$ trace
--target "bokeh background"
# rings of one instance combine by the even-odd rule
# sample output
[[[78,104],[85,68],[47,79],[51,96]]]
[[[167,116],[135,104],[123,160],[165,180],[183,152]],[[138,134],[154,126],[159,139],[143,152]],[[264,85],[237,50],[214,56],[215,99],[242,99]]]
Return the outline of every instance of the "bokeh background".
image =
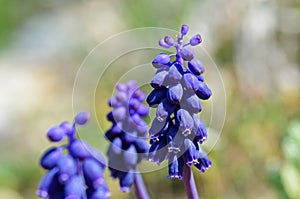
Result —
[[[165,1],[111,0],[66,1],[50,0],[41,1],[33,0],[0,0],[0,164],[0,199],[29,199],[36,198],[35,193],[39,180],[45,172],[38,166],[39,158],[43,151],[52,145],[44,136],[48,128],[65,120],[72,120],[74,114],[91,96],[85,96],[84,85],[88,88],[89,76],[85,76],[86,84],[81,84],[75,99],[77,104],[75,110],[73,104],[73,89],[80,66],[91,49],[111,36],[130,29],[148,27],[162,27],[178,31],[182,23],[188,24],[194,33],[199,32],[203,38],[203,46],[214,60],[223,79],[226,95],[226,112],[225,123],[219,139],[209,154],[214,166],[203,174],[194,170],[196,182],[201,198],[214,199],[277,199],[300,199],[300,10],[300,2],[296,0],[230,0],[226,1],[218,0]],[[93,122],[84,129],[80,129],[80,136],[105,153],[108,144],[102,134],[109,126],[104,117],[109,110],[105,100],[112,95],[113,86],[124,73],[139,63],[149,63],[158,50],[136,52],[122,58],[115,62],[95,91],[93,107],[97,122]],[[185,198],[182,182],[166,179],[167,167],[153,172],[148,172],[143,175],[147,187],[152,198]],[[108,182],[114,198],[135,198],[134,193],[126,194],[118,192],[118,182],[111,180],[107,171]],[[208,83],[213,81],[209,75],[210,62],[208,62],[206,75]],[[165,35],[153,35],[152,46],[157,44],[156,38]],[[202,114],[203,119],[209,124],[209,114]],[[151,88],[143,84],[142,89],[148,93]],[[122,44],[107,47],[110,49],[119,48]],[[137,78],[151,74],[137,74]],[[103,67],[99,59],[98,67]],[[213,98],[216,104],[219,98]]]

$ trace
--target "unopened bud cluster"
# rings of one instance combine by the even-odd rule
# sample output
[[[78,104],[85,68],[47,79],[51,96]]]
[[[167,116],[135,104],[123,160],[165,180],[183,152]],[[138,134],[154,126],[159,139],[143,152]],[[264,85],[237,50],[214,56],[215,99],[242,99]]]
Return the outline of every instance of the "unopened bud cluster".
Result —
[[[127,83],[119,83],[116,87],[117,92],[115,96],[111,97],[108,102],[109,106],[114,109],[107,115],[107,119],[112,122],[112,127],[106,132],[105,136],[111,143],[107,152],[108,158],[109,158],[108,163],[112,178],[119,178],[120,186],[122,191],[129,192],[131,186],[134,182],[135,173],[137,164],[144,158],[145,158],[149,148],[146,140],[148,128],[147,125],[142,118],[147,116],[149,112],[149,108],[141,103],[146,99],[146,94],[140,90],[134,81],[130,81]]]

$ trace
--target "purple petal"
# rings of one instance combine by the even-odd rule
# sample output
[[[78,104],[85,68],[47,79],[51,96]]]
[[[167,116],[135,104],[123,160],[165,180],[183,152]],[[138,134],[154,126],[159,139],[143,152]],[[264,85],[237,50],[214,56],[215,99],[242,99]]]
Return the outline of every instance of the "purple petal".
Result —
[[[181,28],[181,33],[184,37],[188,32],[189,28],[187,25],[183,24]]]
[[[194,59],[188,62],[188,67],[190,71],[194,74],[198,76],[202,74],[202,72],[203,74],[205,70],[203,65],[200,60],[196,59]]]
[[[88,120],[89,122],[90,116],[89,112],[84,111],[79,113],[78,113],[74,120],[76,124],[80,125],[84,125],[87,124]]]
[[[66,133],[65,129],[62,128],[58,126],[53,126],[55,127],[50,128],[47,133],[47,135],[50,141],[56,142],[60,141],[65,137]]]
[[[183,89],[181,85],[182,84],[175,84],[177,85],[173,85],[169,87],[167,94],[168,99],[170,103],[174,104],[178,104],[182,97],[183,93]]]
[[[196,93],[196,94],[200,99],[205,100],[209,99],[212,93],[210,89],[208,87],[204,82],[199,81],[199,83],[200,83],[198,88],[195,93]]]
[[[200,44],[202,41],[201,35],[199,34],[194,35],[192,38],[191,38],[189,43],[190,43],[191,46],[194,46]]]
[[[54,168],[59,160],[63,155],[63,148],[59,147],[54,147],[49,149],[48,149],[43,155],[41,159],[40,164],[43,168],[48,169],[48,170]]]
[[[167,89],[165,88],[161,89],[158,90],[154,89],[149,95],[146,100],[150,107],[155,107],[155,105],[159,104],[163,98],[164,99],[166,97],[167,91],[166,93]]]
[[[182,58],[186,61],[191,61],[194,57],[194,52],[191,48],[185,47],[186,48],[182,48],[180,51],[180,54]]]

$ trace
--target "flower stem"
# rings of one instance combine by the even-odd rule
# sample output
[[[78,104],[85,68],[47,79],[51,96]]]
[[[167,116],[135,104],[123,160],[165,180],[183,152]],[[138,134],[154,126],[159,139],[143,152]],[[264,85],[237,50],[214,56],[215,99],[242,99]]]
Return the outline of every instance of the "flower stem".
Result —
[[[134,182],[136,195],[138,199],[150,199],[149,195],[147,191],[141,175],[138,171],[136,174],[135,172],[135,178]]]
[[[197,190],[194,179],[193,174],[191,169],[188,165],[184,164],[183,175],[183,179],[186,192],[187,196],[188,199],[199,199]]]

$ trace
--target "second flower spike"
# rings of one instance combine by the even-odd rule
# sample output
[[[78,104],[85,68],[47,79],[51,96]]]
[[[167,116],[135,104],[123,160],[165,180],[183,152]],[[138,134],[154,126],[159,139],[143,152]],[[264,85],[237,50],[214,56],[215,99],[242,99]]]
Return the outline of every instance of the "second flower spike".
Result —
[[[137,84],[133,81],[130,81],[126,83],[119,83],[116,87],[116,94],[108,100],[108,104],[113,110],[107,114],[107,119],[112,122],[112,126],[105,134],[106,138],[111,142],[107,152],[108,158],[108,164],[112,178],[119,178],[120,190],[125,192],[129,192],[131,187],[135,180],[135,176],[137,172],[137,164],[147,157],[148,148],[149,148],[146,140],[148,136],[147,135],[148,128],[146,123],[142,118],[147,116],[149,112],[148,107],[142,103],[146,99],[146,94],[139,89]]]

